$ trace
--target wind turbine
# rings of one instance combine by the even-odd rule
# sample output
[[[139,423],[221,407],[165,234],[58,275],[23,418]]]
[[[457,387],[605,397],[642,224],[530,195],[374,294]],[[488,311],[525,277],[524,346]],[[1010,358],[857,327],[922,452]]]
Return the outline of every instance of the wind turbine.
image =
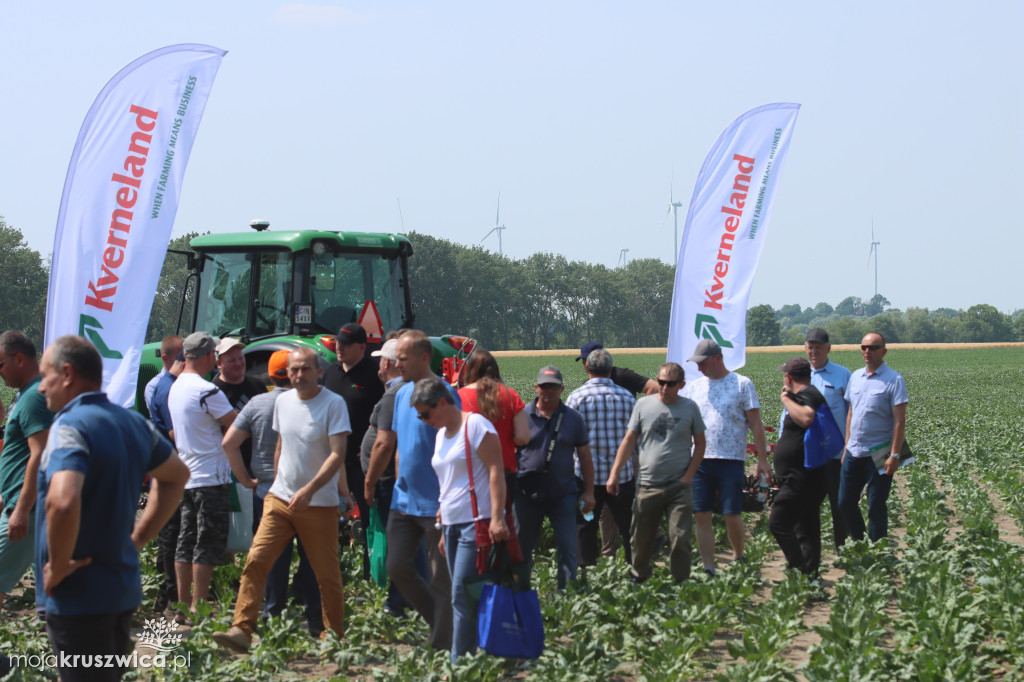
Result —
[[[878,268],[877,255],[880,242],[875,239],[873,227],[873,219],[872,222],[872,233],[868,261],[868,265],[869,267],[874,256],[874,292],[876,297],[878,294]]]
[[[672,182],[670,186],[670,202],[662,224],[663,225],[669,214],[672,212],[674,224],[674,261],[673,259],[674,268],[677,264],[678,256],[678,229],[677,212],[683,203],[674,201],[674,168],[673,166],[672,177]]]
[[[629,251],[629,248],[620,249],[620,255],[619,260],[617,264],[617,267],[621,266],[625,267],[628,263],[628,259],[627,255]]]
[[[499,242],[499,256],[503,255],[502,244],[502,231],[507,228],[503,225],[499,224],[500,212],[500,190],[499,190],[497,203],[497,207],[495,227],[486,234],[484,238],[480,240],[480,244],[493,233],[497,231]]]

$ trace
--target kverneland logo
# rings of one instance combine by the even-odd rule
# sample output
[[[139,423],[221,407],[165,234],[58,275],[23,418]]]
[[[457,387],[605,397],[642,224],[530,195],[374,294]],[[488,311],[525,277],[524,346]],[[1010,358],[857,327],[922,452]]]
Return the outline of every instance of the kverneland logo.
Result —
[[[725,292],[725,279],[729,271],[732,251],[735,239],[735,232],[739,229],[748,192],[755,161],[754,158],[735,154],[733,160],[737,162],[738,174],[734,177],[733,191],[726,205],[722,205],[721,212],[727,214],[713,273],[713,282],[709,290],[705,290],[704,307],[716,310],[723,310],[721,302]]]
[[[733,348],[733,344],[725,339],[718,328],[718,322],[712,315],[698,314],[695,319],[695,335],[699,338],[705,338],[714,340],[721,348]]]
[[[89,315],[81,314],[80,319],[79,335],[89,339],[103,358],[120,359],[124,356],[120,352],[109,348],[104,340],[99,333],[103,328],[99,321]]]
[[[144,173],[158,112],[132,105],[129,112],[135,115],[135,130],[131,135],[127,154],[123,164],[124,173],[115,172],[111,179],[117,186],[115,197],[117,208],[112,212],[106,244],[100,265],[102,275],[94,282],[90,280],[84,304],[108,312],[112,312],[119,279],[117,272],[125,261],[129,235],[134,214],[133,208],[138,200],[142,177]]]

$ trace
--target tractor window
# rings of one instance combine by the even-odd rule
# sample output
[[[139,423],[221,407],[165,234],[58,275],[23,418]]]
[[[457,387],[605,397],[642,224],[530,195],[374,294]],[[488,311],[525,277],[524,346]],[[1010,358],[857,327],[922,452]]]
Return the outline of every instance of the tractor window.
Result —
[[[310,292],[314,300],[315,317],[318,327],[335,334],[343,324],[358,321],[366,300],[374,301],[381,318],[383,332],[399,328],[407,317],[404,313],[405,298],[401,288],[401,268],[397,257],[390,258],[377,254],[363,254],[344,253],[336,255],[325,254],[315,259],[311,272]]]
[[[245,330],[249,302],[250,276],[252,261],[246,258],[246,254],[228,253],[204,255],[205,261],[201,277],[201,290],[198,295],[198,308],[195,329],[199,331],[205,331],[216,337],[227,336],[240,336]]]
[[[291,298],[292,264],[291,254],[287,252],[264,252],[259,255],[260,263],[258,291],[254,304],[254,313],[253,336],[257,338],[270,335],[290,333],[289,313]]]

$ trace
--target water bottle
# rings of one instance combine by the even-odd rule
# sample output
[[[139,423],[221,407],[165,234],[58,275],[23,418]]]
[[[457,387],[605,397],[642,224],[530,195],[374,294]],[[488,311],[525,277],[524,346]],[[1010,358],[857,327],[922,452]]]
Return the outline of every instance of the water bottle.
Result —
[[[763,504],[767,501],[768,485],[768,481],[767,474],[761,472],[759,482],[759,486],[757,494],[757,499],[759,503]]]
[[[593,512],[583,512],[585,502],[581,499],[579,502],[579,508],[582,516],[585,522],[589,522],[593,521],[594,517]]]

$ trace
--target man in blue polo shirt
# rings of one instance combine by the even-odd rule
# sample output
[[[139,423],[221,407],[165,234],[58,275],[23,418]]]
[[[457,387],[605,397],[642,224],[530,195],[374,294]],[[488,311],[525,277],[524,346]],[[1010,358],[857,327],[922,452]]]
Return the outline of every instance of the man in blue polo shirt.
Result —
[[[849,414],[849,402],[845,396],[851,374],[850,370],[828,359],[831,348],[828,332],[820,327],[814,327],[808,331],[805,340],[805,348],[811,367],[811,384],[821,392],[840,429],[846,434],[847,419]],[[833,525],[834,544],[837,550],[843,545],[848,535],[839,504],[839,488],[841,477],[842,453],[826,465],[829,483],[828,497]]]
[[[903,377],[885,364],[883,360],[887,352],[884,336],[873,332],[864,336],[860,345],[866,367],[852,374],[846,393],[846,398],[851,406],[847,419],[847,443],[842,465],[839,501],[850,536],[857,540],[863,539],[865,526],[859,507],[860,496],[866,484],[868,491],[868,532],[870,540],[875,541],[887,535],[888,523],[887,499],[890,491],[893,476],[899,465],[899,454],[905,438],[906,410],[909,399]],[[890,455],[885,461],[884,473],[880,473],[873,461],[872,454],[885,449]]]
[[[56,412],[39,470],[36,533],[36,588],[45,590],[46,629],[57,657],[80,655],[95,661],[97,655],[128,654],[131,617],[142,598],[138,550],[154,537],[176,508],[188,477],[188,468],[179,460],[171,443],[140,415],[109,402],[102,389],[103,362],[95,348],[82,337],[59,337],[45,352],[41,364],[42,379],[38,391],[45,396],[48,409]],[[86,666],[60,667],[61,680],[119,680],[125,669]],[[137,499],[147,472],[151,477],[149,500],[141,518],[136,522]]]
[[[397,443],[397,471],[390,513],[386,529],[388,550],[386,563],[388,574],[401,593],[430,626],[429,643],[436,649],[447,650],[451,648],[452,628],[451,581],[447,564],[439,549],[441,531],[434,526],[439,508],[440,486],[431,462],[436,440],[436,430],[420,419],[409,400],[416,382],[431,375],[432,343],[422,331],[407,331],[400,337],[396,348],[397,366],[405,383],[396,394],[391,429],[395,434]],[[416,572],[414,559],[420,544],[425,538],[431,576],[430,585]],[[449,387],[453,404],[461,409],[461,403],[456,392]],[[384,425],[378,425],[378,430],[384,430]]]

